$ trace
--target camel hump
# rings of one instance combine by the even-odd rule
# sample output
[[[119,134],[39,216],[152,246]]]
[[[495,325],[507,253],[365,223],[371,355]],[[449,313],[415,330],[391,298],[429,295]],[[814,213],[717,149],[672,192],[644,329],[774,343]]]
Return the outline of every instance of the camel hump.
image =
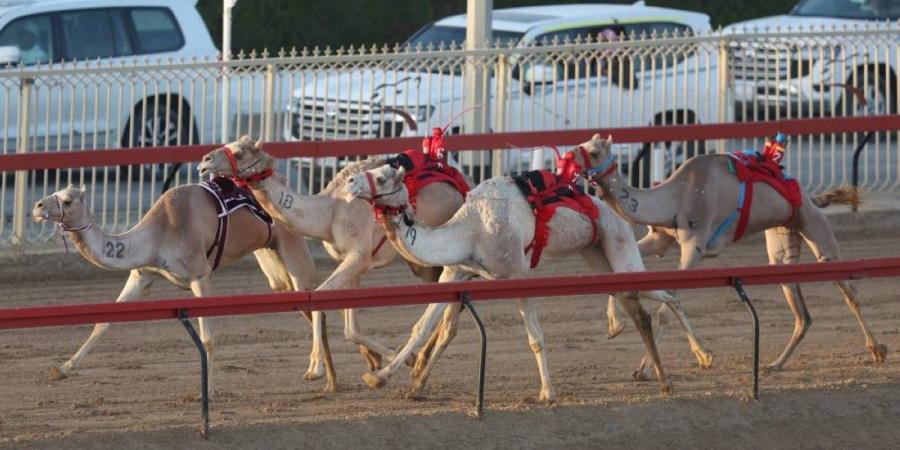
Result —
[[[834,204],[839,204],[848,205],[853,211],[857,211],[859,206],[862,202],[858,190],[854,187],[845,185],[831,190],[822,194],[812,197],[811,200],[813,204],[820,208],[824,208]]]

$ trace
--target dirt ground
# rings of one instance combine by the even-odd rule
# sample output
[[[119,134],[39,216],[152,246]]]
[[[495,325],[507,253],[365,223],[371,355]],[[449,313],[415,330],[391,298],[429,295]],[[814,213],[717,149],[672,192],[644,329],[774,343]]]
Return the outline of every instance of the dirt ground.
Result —
[[[900,441],[900,362],[893,352],[885,364],[875,365],[866,351],[861,331],[831,283],[817,283],[803,286],[814,324],[784,370],[761,378],[761,400],[749,400],[752,330],[746,310],[733,291],[721,289],[680,292],[700,339],[716,358],[713,369],[699,370],[680,332],[670,327],[660,342],[661,356],[676,390],[673,396],[662,396],[655,382],[632,382],[630,374],[644,350],[633,327],[611,342],[605,335],[605,296],[540,299],[539,308],[557,400],[552,406],[536,403],[539,381],[522,323],[513,305],[494,301],[476,305],[487,326],[489,340],[485,417],[477,421],[467,415],[474,401],[478,335],[469,317],[462,317],[459,334],[435,369],[424,400],[405,400],[402,394],[409,377],[403,369],[381,390],[370,389],[359,379],[366,366],[355,348],[343,339],[337,314],[330,314],[330,338],[342,391],[336,394],[321,394],[324,381],[303,381],[310,341],[310,326],[294,314],[216,318],[215,398],[211,404],[211,439],[206,443],[199,437],[198,356],[182,327],[175,321],[113,325],[74,377],[49,382],[46,370],[65,361],[89,334],[89,326],[0,331],[0,448],[354,448],[460,448],[713,447],[852,447],[897,448]],[[0,258],[0,289],[3,307],[108,301],[116,296],[127,275],[95,269],[76,255],[52,254],[26,259]],[[877,338],[895,352],[900,348],[900,278],[857,281],[863,312]],[[794,322],[777,286],[748,288],[761,315],[763,363],[774,358],[788,340]],[[424,306],[366,310],[360,315],[364,330],[392,346],[401,345]],[[266,281],[250,259],[218,272],[214,283],[218,293],[265,292]],[[895,256],[900,248],[898,234],[840,236],[844,258]],[[763,243],[758,237],[737,245],[703,267],[733,266],[765,263]],[[367,275],[367,286],[416,282],[400,261]],[[585,271],[579,260],[546,261],[540,274],[571,274]],[[154,286],[153,298],[181,297],[188,294],[162,282]],[[677,251],[663,259],[647,259],[650,270],[675,267]],[[319,266],[323,277],[334,265],[324,261]]]

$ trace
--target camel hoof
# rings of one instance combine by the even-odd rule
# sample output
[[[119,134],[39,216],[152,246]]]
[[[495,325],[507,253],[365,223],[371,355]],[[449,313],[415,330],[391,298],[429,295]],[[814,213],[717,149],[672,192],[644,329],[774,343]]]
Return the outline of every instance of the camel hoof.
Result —
[[[714,358],[712,353],[706,352],[698,352],[696,355],[700,368],[705,369],[710,369],[713,365]]]
[[[317,373],[316,371],[307,371],[304,375],[304,379],[308,381],[312,381],[317,380],[323,377],[325,372],[321,372]]]
[[[648,374],[641,368],[637,369],[632,372],[632,378],[636,381],[648,381],[652,380],[652,376]]]
[[[546,390],[548,391],[541,391],[540,395],[539,396],[539,401],[544,403],[548,403],[549,404],[554,402],[556,397],[555,391],[551,390]]]
[[[875,348],[871,347],[869,349],[872,354],[873,358],[876,363],[881,363],[885,362],[888,350],[886,345],[882,344],[878,344]]]
[[[340,390],[339,389],[336,383],[334,383],[328,382],[322,392],[325,393],[332,394],[336,393]]]
[[[367,372],[362,375],[363,381],[369,386],[373,388],[380,388],[384,386],[387,381],[377,375],[373,372]]]
[[[761,369],[761,373],[764,375],[771,375],[781,370],[782,369],[782,365],[773,363],[763,366]]]
[[[48,370],[47,376],[50,381],[56,381],[68,378],[68,375],[61,370],[61,369],[57,367],[53,367]]]
[[[607,336],[609,340],[613,339],[623,332],[625,327],[621,324],[617,324],[615,325],[611,324],[608,328],[608,334]]]
[[[427,397],[422,393],[420,389],[416,388],[411,388],[404,393],[404,398],[408,400],[412,400],[416,401],[423,400]]]
[[[666,382],[661,388],[661,393],[668,396],[672,395],[674,392],[674,385],[670,382]]]

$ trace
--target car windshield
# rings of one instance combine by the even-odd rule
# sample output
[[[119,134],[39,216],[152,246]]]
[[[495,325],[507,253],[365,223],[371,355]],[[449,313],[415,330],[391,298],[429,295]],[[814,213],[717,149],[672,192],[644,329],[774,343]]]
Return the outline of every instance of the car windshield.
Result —
[[[448,46],[452,41],[458,45],[462,44],[465,39],[466,32],[465,28],[434,25],[430,25],[417,33],[410,38],[408,42],[413,47],[419,46],[426,47],[430,45],[437,47],[442,43]],[[521,38],[524,33],[498,30],[493,30],[493,40],[500,40],[501,43],[506,44],[510,41],[515,45]]]
[[[831,17],[850,19],[871,20],[897,20],[900,16],[900,0],[805,0],[796,5],[791,15],[802,16]]]

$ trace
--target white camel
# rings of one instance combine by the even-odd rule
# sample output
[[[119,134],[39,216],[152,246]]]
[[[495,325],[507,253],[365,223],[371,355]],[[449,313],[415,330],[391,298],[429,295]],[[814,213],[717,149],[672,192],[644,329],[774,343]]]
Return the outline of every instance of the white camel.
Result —
[[[352,196],[374,200],[376,204],[390,207],[390,219],[382,223],[390,240],[405,259],[422,265],[445,266],[440,281],[465,280],[477,276],[489,279],[521,277],[530,272],[530,264],[524,250],[535,235],[535,217],[527,201],[510,178],[495,178],[487,180],[469,193],[464,204],[455,215],[442,226],[430,227],[419,222],[416,214],[408,204],[408,195],[403,182],[404,170],[384,165],[365,174],[358,174],[347,181],[346,188]],[[630,226],[599,201],[594,200],[601,213],[597,221],[597,242],[592,242],[593,227],[589,219],[570,209],[560,208],[549,222],[550,234],[544,254],[548,256],[564,256],[578,251],[590,266],[598,271],[610,267],[616,272],[640,271],[644,268]],[[417,350],[441,320],[440,336],[425,368],[413,382],[408,395],[414,396],[421,390],[438,357],[455,334],[460,303],[446,304],[431,304],[412,332],[410,339],[394,360],[379,371],[365,374],[364,381],[372,387],[381,387],[406,356]],[[544,351],[543,335],[533,303],[527,299],[519,299],[516,305],[523,318],[531,347],[536,359],[541,381],[539,400],[551,401],[555,398]],[[662,368],[653,338],[649,317],[640,306],[637,292],[615,294],[640,331],[663,392],[672,392]],[[652,291],[641,295],[669,304],[692,335],[687,319],[672,297],[661,291]],[[709,358],[691,336],[698,358]]]
[[[84,258],[98,267],[109,270],[130,270],[130,275],[116,302],[135,300],[148,293],[156,279],[165,278],[182,288],[189,289],[198,297],[208,296],[212,293],[210,278],[218,257],[220,266],[224,266],[253,252],[274,290],[308,290],[315,285],[317,275],[305,239],[281,227],[272,227],[256,217],[246,208],[239,208],[230,214],[225,242],[218,239],[218,210],[213,196],[198,184],[177,187],[164,193],[135,227],[120,235],[107,235],[97,227],[85,201],[84,190],[70,186],[36,202],[33,209],[33,219],[39,222],[49,221],[58,223]],[[337,383],[324,330],[324,315],[320,313],[305,314],[313,323],[314,336],[322,336],[323,342],[313,341],[310,370],[323,358],[328,373],[326,391],[334,391]],[[51,377],[63,378],[76,369],[108,327],[108,323],[96,324],[90,336],[74,356],[61,366],[51,370]],[[213,339],[207,318],[198,318],[201,338],[211,369],[213,358]]]
[[[714,257],[730,244],[737,229],[736,223],[728,223],[739,202],[739,180],[728,169],[730,155],[710,154],[691,158],[666,180],[652,189],[634,189],[619,175],[611,152],[612,138],[604,139],[595,133],[591,140],[580,145],[574,153],[576,159],[588,172],[601,189],[606,203],[628,221],[653,227],[653,231],[639,242],[642,254],[662,255],[676,241],[680,247],[680,269],[691,268],[707,257]],[[835,190],[816,197],[803,193],[802,204],[796,211],[778,192],[766,183],[756,183],[754,198],[748,214],[745,236],[764,231],[770,264],[792,264],[799,260],[801,241],[805,240],[819,262],[840,260],[839,247],[828,221],[820,209],[830,203],[855,200],[844,200],[840,190]],[[812,322],[798,284],[783,284],[783,293],[795,319],[794,331],[785,349],[766,369],[771,370],[781,369],[805,334]],[[848,307],[857,320],[864,334],[866,345],[875,362],[884,362],[887,352],[886,346],[877,342],[863,318],[853,285],[847,281],[837,281],[837,285]]]
[[[327,252],[340,265],[316,290],[360,287],[360,277],[373,269],[389,265],[397,255],[396,250],[385,242],[384,232],[374,219],[369,205],[363,200],[348,201],[342,189],[344,182],[354,175],[384,164],[386,159],[369,159],[354,163],[341,170],[320,194],[314,195],[300,195],[293,191],[283,178],[274,173],[275,159],[263,151],[262,143],[244,136],[237,141],[230,143],[205,155],[198,167],[201,174],[209,173],[246,180],[250,189],[266,211],[281,225],[301,235],[322,241]],[[426,185],[419,190],[417,196],[417,211],[425,223],[436,226],[443,223],[453,215],[463,203],[463,195],[449,184],[441,182]],[[366,357],[371,371],[381,368],[381,356],[393,357],[395,352],[359,331],[355,310],[344,310],[344,331],[346,339],[360,346],[361,351]],[[408,263],[414,274],[422,280],[432,282],[437,281],[442,267]]]

